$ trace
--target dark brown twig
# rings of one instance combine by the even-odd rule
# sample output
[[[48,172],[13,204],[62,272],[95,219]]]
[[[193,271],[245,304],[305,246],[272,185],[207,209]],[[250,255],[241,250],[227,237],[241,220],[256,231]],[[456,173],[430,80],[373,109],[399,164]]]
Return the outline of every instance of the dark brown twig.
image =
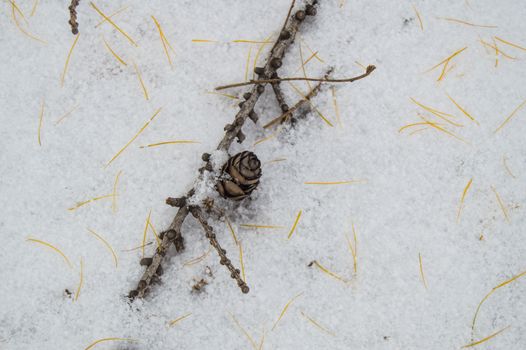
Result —
[[[71,30],[74,35],[78,35],[78,29],[77,14],[76,9],[79,4],[80,0],[71,0],[71,3],[69,7],[70,14],[70,18],[69,23],[71,27]]]
[[[367,68],[365,73],[356,77],[339,79],[327,79],[298,77],[278,78],[274,79],[252,80],[246,82],[227,85],[216,87],[215,90],[220,90],[237,87],[245,86],[255,84],[264,84],[280,82],[287,81],[311,81],[327,83],[350,83],[364,78],[371,74],[376,68],[374,65],[369,65]]]

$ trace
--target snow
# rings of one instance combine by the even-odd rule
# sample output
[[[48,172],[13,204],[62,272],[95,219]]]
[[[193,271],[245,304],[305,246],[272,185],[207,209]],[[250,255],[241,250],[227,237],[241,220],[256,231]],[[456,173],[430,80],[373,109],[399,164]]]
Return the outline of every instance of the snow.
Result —
[[[350,84],[334,85],[342,123],[337,124],[330,88],[325,87],[313,103],[335,126],[329,128],[315,113],[271,139],[254,146],[254,142],[272,134],[260,124],[280,115],[269,88],[256,107],[261,123],[243,127],[248,140],[231,148],[231,154],[247,149],[255,152],[264,164],[260,187],[241,206],[216,199],[228,214],[242,247],[249,294],[242,294],[214,252],[195,265],[184,264],[210,250],[201,227],[190,216],[182,227],[187,249],[180,255],[169,254],[162,281],[148,298],[128,304],[125,297],[143,273],[140,250],[123,251],[140,245],[148,211],[157,232],[168,226],[175,212],[163,200],[184,194],[194,183],[203,153],[213,151],[238,109],[236,101],[206,92],[221,84],[243,81],[249,45],[229,42],[238,39],[262,40],[281,27],[290,1],[167,1],[129,2],[119,0],[96,5],[108,15],[129,4],[129,8],[113,18],[138,44],[136,48],[107,23],[95,28],[101,17],[83,0],[78,9],[80,38],[72,54],[63,88],[59,82],[74,36],[69,32],[67,4],[57,1],[41,1],[31,17],[32,1],[16,2],[29,21],[28,32],[47,41],[46,45],[24,36],[12,21],[10,1],[0,3],[0,119],[0,195],[1,220],[0,349],[83,349],[98,339],[113,337],[137,339],[135,343],[122,341],[99,343],[97,349],[244,349],[253,347],[231,318],[233,314],[258,345],[264,333],[264,349],[457,349],[471,342],[471,323],[478,303],[492,288],[526,270],[524,229],[526,108],[521,110],[497,133],[493,131],[526,99],[526,52],[497,41],[498,47],[518,60],[501,57],[496,68],[494,51],[483,48],[481,39],[493,44],[494,35],[526,47],[526,7],[522,1],[345,1],[322,1],[315,19],[309,18],[300,32],[303,40],[326,62],[311,61],[306,68],[309,76],[322,76],[328,65],[335,66],[335,78],[362,74],[356,62],[378,66],[369,78]],[[479,340],[509,326],[506,331],[477,347],[483,349],[524,349],[526,345],[526,279],[520,278],[494,292],[480,308],[473,339]],[[432,128],[410,135],[414,128],[398,133],[401,126],[420,121],[416,113],[423,112],[410,99],[456,115],[463,128],[446,126],[468,144]],[[236,267],[240,253],[225,222],[213,221],[217,235]],[[301,74],[298,43],[288,51],[281,73],[288,76]],[[156,16],[175,51],[173,69],[169,66],[151,15]],[[112,199],[102,199],[68,211],[79,202],[113,193],[114,180],[120,170],[116,213],[112,212]],[[450,61],[451,71],[438,83],[441,68],[422,73],[463,47],[469,47]],[[352,223],[356,227],[358,272],[353,274],[353,261],[344,236],[352,236]],[[161,106],[163,110],[115,161],[105,166]],[[117,269],[106,247],[88,231],[88,227],[105,237],[120,258]],[[75,265],[70,269],[58,253],[26,238],[36,238],[57,246]],[[79,283],[81,257],[84,261],[84,282],[77,302],[63,295],[66,288],[74,294]],[[201,143],[139,148],[144,145],[171,140],[195,140]],[[350,282],[344,283],[307,264],[314,260]],[[448,93],[480,123],[480,127],[466,118],[447,98]],[[146,101],[131,62],[136,62],[151,98]],[[310,181],[341,181],[365,180],[351,185],[304,185]],[[472,180],[458,224],[456,218],[462,190]],[[120,65],[104,46],[102,36],[129,65]],[[458,19],[499,28],[472,27],[440,18]],[[301,292],[275,328],[271,330],[286,303]],[[246,229],[241,224],[278,225],[283,229]],[[291,240],[286,237],[300,209],[303,213]],[[192,292],[192,286],[203,277],[208,283],[201,293]],[[39,147],[37,136],[41,101],[45,103]],[[328,335],[302,316],[302,312],[336,335]],[[299,98],[292,88],[283,85],[291,105]],[[507,223],[493,189],[499,194],[510,216]],[[428,286],[424,287],[420,276],[419,253]],[[167,323],[190,312],[190,316],[169,328]],[[77,105],[77,109],[56,126],[56,120]],[[214,153],[216,170],[226,155]],[[424,28],[422,32],[412,5],[420,12]],[[212,39],[220,43],[193,43],[191,39]],[[146,256],[153,252],[155,243],[146,247]],[[210,182],[197,195],[209,193]],[[242,95],[243,88],[226,92]],[[504,157],[514,177],[505,169]],[[307,92],[305,83],[295,84]]]

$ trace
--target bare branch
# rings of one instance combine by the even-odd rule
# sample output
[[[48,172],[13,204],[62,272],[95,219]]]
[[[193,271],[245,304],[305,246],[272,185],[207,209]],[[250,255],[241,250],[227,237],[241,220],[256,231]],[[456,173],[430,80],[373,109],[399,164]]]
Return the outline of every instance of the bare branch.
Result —
[[[78,29],[77,14],[76,9],[79,4],[80,0],[71,0],[71,3],[69,7],[70,15],[70,19],[68,23],[70,24],[71,28],[73,34],[76,35],[78,34]]]

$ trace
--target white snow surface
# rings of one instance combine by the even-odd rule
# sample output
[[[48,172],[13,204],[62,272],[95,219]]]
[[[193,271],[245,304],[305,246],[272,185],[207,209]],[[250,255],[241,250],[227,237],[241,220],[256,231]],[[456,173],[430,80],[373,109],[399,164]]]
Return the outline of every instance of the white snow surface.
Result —
[[[526,275],[496,290],[481,306],[473,336],[470,327],[479,301],[496,286],[526,270],[525,206],[526,200],[526,108],[519,110],[499,132],[494,131],[526,98],[526,52],[496,40],[499,49],[516,60],[500,56],[495,68],[495,50],[482,46],[480,39],[492,45],[494,36],[526,47],[526,6],[523,0],[386,1],[382,0],[321,1],[316,18],[308,17],[301,30],[303,55],[308,59],[313,48],[325,63],[313,59],[305,66],[308,76],[320,77],[328,66],[335,67],[334,78],[362,74],[359,64],[375,64],[378,70],[361,82],[334,85],[342,123],[337,122],[329,84],[312,102],[335,126],[330,128],[315,112],[275,137],[254,146],[256,141],[271,135],[261,124],[280,114],[269,86],[257,105],[260,124],[246,123],[246,142],[232,146],[231,155],[242,150],[253,150],[263,163],[263,177],[255,194],[237,206],[218,199],[217,204],[226,210],[242,246],[249,295],[242,294],[214,251],[196,265],[184,264],[210,250],[202,229],[190,215],[183,226],[186,248],[182,254],[169,252],[162,281],[146,299],[129,304],[125,296],[142,275],[141,250],[124,251],[141,245],[147,213],[158,232],[169,226],[176,210],[164,204],[165,198],[183,195],[195,182],[202,153],[213,151],[238,110],[237,101],[207,92],[219,85],[243,81],[249,48],[253,60],[259,44],[231,43],[239,39],[261,41],[280,30],[290,1],[202,1],[96,1],[96,5],[108,15],[127,5],[128,9],[111,18],[139,44],[137,48],[108,23],[95,27],[101,18],[86,0],[78,7],[80,38],[72,53],[63,88],[59,81],[74,38],[67,23],[69,1],[40,1],[32,17],[33,1],[16,1],[28,24],[16,13],[20,25],[28,32],[47,41],[47,45],[25,36],[14,24],[10,0],[0,2],[0,198],[1,218],[0,349],[84,349],[99,339],[117,337],[137,340],[100,342],[95,349],[257,349],[264,334],[263,349],[456,349],[509,327],[477,349],[526,349]],[[224,221],[210,221],[233,263],[239,267],[239,251]],[[280,75],[301,76],[298,39],[288,52]],[[422,121],[416,113],[422,113],[466,142],[431,127],[399,130],[404,125]],[[460,128],[441,120],[412,103],[410,98],[453,115]],[[171,69],[151,15],[157,18],[175,52]],[[115,177],[121,171],[114,214],[111,196],[68,211],[81,201],[112,194]],[[115,161],[105,166],[161,106],[161,112]],[[352,236],[352,223],[357,235],[357,273],[344,235]],[[448,65],[445,77],[437,82],[443,66],[424,72],[466,46]],[[117,269],[107,248],[87,228],[103,236],[119,256]],[[64,294],[65,288],[75,294],[80,282],[80,259],[84,259],[83,284],[76,302]],[[201,142],[145,148],[139,146],[170,140],[193,140]],[[56,251],[27,239],[37,239],[55,245],[71,260],[72,269]],[[304,182],[364,180],[347,185],[308,185]],[[151,99],[145,99],[132,63],[137,64]],[[288,84],[282,84],[290,106],[300,97]],[[344,279],[347,284],[308,264],[314,260]],[[104,46],[102,36],[128,65],[121,65]],[[447,93],[481,124],[469,120],[447,97]],[[464,188],[472,179],[458,223],[457,213]],[[192,286],[203,277],[209,283],[201,293],[192,292]],[[290,241],[286,239],[300,209],[303,213]],[[275,229],[246,229],[242,224],[283,226]],[[453,18],[494,28],[471,26],[442,19]],[[253,345],[232,319],[231,314],[254,340]],[[275,326],[284,306],[300,293]],[[41,147],[37,138],[42,100]],[[505,217],[494,192],[498,193],[510,219]],[[240,97],[248,88],[224,91]],[[169,322],[191,312],[190,316],[169,327]],[[218,43],[194,43],[191,39],[210,39]],[[420,277],[419,254],[427,286]],[[147,257],[155,250],[155,243],[146,247]],[[60,117],[77,105],[72,113],[57,124]],[[422,31],[414,7],[422,15]],[[315,326],[307,317],[326,329],[330,334]],[[147,241],[156,242],[150,229]],[[295,84],[305,92],[305,82]]]

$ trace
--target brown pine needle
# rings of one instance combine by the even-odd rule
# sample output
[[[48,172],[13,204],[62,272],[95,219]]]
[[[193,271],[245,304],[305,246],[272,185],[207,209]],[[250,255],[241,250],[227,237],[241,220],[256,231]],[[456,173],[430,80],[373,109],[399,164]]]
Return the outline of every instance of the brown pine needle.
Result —
[[[461,212],[463,208],[465,198],[470,187],[472,183],[473,179],[472,177],[468,182],[464,189],[461,197],[457,214],[457,224],[460,220],[460,218]]]
[[[77,301],[80,295],[80,294],[83,284],[84,277],[83,276],[83,259],[81,256],[80,263],[80,278],[78,286],[74,297],[74,301]]]
[[[72,114],[79,106],[77,105],[60,117],[55,123],[55,125],[57,125],[62,122],[65,118]]]
[[[449,99],[463,114],[478,125],[480,125],[478,121],[473,117],[472,117],[470,113],[469,113],[461,106],[448,94],[446,94]]]
[[[343,127],[342,125],[339,108],[336,97],[335,87],[333,85],[331,88],[332,99],[334,110],[337,120],[337,122],[341,129]]]
[[[40,147],[42,145],[41,140],[41,131],[43,120],[44,108],[45,104],[45,100],[43,98],[42,100],[41,107],[39,115],[38,134],[38,143]]]
[[[34,15],[36,12],[37,7],[39,2],[39,0],[35,0],[30,14],[30,17],[34,16]]]
[[[491,28],[498,28],[497,26],[491,25],[486,25],[474,24],[463,20],[452,18],[438,17],[438,19],[439,19],[451,22],[462,24],[474,27]]]
[[[133,62],[133,65],[137,75],[142,89],[146,100],[149,100],[149,95],[141,75],[140,71],[135,62]]]
[[[115,251],[109,243],[100,235],[93,230],[88,228],[88,232],[89,232],[93,235],[106,246],[106,247],[110,252],[112,255],[115,265],[116,268],[118,268],[118,258],[115,252]]]
[[[420,26],[421,30],[424,31],[424,29],[422,19],[419,12],[413,4],[412,6],[414,11],[418,19]]]
[[[526,47],[521,46],[505,40],[499,37],[496,37],[495,35],[495,39],[503,43],[516,48],[526,51]]]
[[[117,187],[120,176],[122,174],[122,170],[120,170],[116,175],[113,187],[112,209],[112,213],[116,213],[117,209]]]
[[[421,254],[419,252],[419,261],[420,273],[422,281],[426,289],[428,288],[427,282],[425,276],[423,269],[422,260]]]
[[[468,48],[467,46],[463,48],[453,53],[453,54],[446,58],[442,61],[426,71],[424,73],[430,72],[431,71],[443,64],[447,63],[453,58],[458,55],[462,52]]]
[[[278,135],[276,134],[278,133],[274,133],[269,136],[262,139],[256,141],[253,146],[255,146],[264,142],[270,140]]]
[[[493,186],[491,186],[492,190],[493,191],[495,195],[499,205],[507,222],[510,222],[508,211],[501,198],[499,194]]]
[[[110,338],[105,338],[97,340],[92,343],[87,347],[86,346],[85,350],[89,350],[93,348],[96,345],[103,342],[114,341],[120,341],[133,342],[137,342],[137,340],[128,338],[119,338],[114,337]]]
[[[124,147],[120,149],[114,157],[107,163],[105,167],[108,167],[124,150],[139,136],[154,119],[160,112],[162,108],[162,107],[158,109],[157,109],[155,113],[150,118],[136,134]]]
[[[106,17],[111,18],[112,18],[117,15],[129,8],[129,6],[125,6],[119,9],[115,12],[108,16]],[[97,28],[103,24],[107,21],[106,18],[104,18],[94,27]]]
[[[467,348],[475,346],[485,342],[489,340],[503,332],[509,328],[511,327],[509,326],[506,327],[478,341],[474,342],[471,343],[464,346],[461,347],[463,348]]]
[[[347,181],[342,181],[316,182],[304,182],[305,185],[343,185],[359,183],[363,183],[365,181],[363,180],[351,180]]]
[[[290,231],[288,235],[288,236],[289,241],[295,231],[298,223],[302,214],[302,210],[301,209],[298,213],[298,214]]]
[[[171,327],[178,323],[179,322],[189,317],[190,315],[191,317],[191,313],[189,313],[187,314],[182,316],[176,319],[169,322],[169,327]]]
[[[117,59],[118,61],[119,62],[125,66],[127,66],[127,63],[113,50],[107,42],[103,36],[103,41],[107,50],[111,53],[113,57]]]
[[[236,245],[239,245],[239,242],[236,235],[234,230],[229,219],[225,215],[225,221],[230,231]]]
[[[44,44],[48,43],[44,40],[39,38],[33,35],[24,29],[20,24],[16,15],[15,11],[19,13],[22,17],[27,25],[27,20],[14,1],[10,0],[11,5],[12,9],[12,17],[15,23],[15,24],[19,30],[21,32],[25,35],[33,40],[40,42]]]
[[[65,78],[69,64],[72,54],[73,50],[75,47],[79,39],[80,35],[79,33],[78,35],[76,35],[73,43],[68,53],[61,78],[61,85],[63,88]]]
[[[73,267],[70,261],[67,257],[61,250],[49,243],[41,240],[30,238],[28,238],[27,241],[38,243],[42,245],[46,246],[50,248],[57,253],[61,255],[70,268],[74,268]]]
[[[516,177],[512,172],[507,163],[507,159],[504,155],[503,158],[503,163],[504,167],[508,173],[512,178],[516,178]]]
[[[494,133],[496,133],[502,129],[512,118],[516,113],[526,105],[526,100],[525,100],[506,118],[505,120],[495,131]]]
[[[250,46],[249,49],[246,62],[245,69],[244,80],[247,81],[248,81],[248,75],[250,66],[250,62],[252,50],[252,46]]]
[[[159,32],[159,34],[163,48],[168,60],[170,66],[172,66],[172,61],[168,51],[167,45],[165,41],[165,36],[160,25],[160,24],[154,16],[152,15],[151,17],[153,20]]]
[[[153,244],[153,242],[149,242],[143,245],[140,245],[140,246],[125,250],[121,250],[124,252],[129,252],[137,250],[142,248],[143,247],[148,246],[152,244]]]
[[[112,197],[113,197],[113,194],[108,194],[110,195],[105,195],[93,198],[82,202],[77,203],[74,207],[68,208],[68,211],[73,211],[89,203]]]
[[[194,265],[204,260],[210,253],[212,248],[209,249],[209,250],[200,256],[189,260],[184,263],[183,262],[183,266],[187,266]]]
[[[147,234],[149,221],[151,216],[151,210],[150,210],[147,217],[145,224],[144,230],[143,232],[142,249],[142,256],[144,259],[145,251],[145,245]]]
[[[167,141],[151,144],[140,146],[140,148],[148,148],[155,147],[163,145],[182,144],[197,144],[201,142],[189,140],[174,140],[172,141]]]
[[[102,17],[116,29],[131,43],[135,46],[137,47],[138,46],[134,40],[125,32],[118,26],[107,16],[92,2],[90,2],[91,7]]]
[[[253,349],[256,350],[258,349],[257,345],[255,341],[251,335],[244,329],[234,315],[230,313],[230,315],[235,324],[247,339],[250,343]]]
[[[432,127],[451,136],[456,139],[467,144],[469,144],[469,142],[451,132],[441,127],[437,124],[428,120],[422,115],[419,113],[418,112],[418,116],[424,120],[426,122]]]
[[[431,107],[425,105],[419,102],[412,98],[409,99],[413,102],[413,103],[434,115],[452,125],[458,127],[463,127],[463,125],[452,121],[448,118],[455,118],[455,116],[438,110]]]
[[[157,232],[151,221],[152,220],[148,220],[148,225],[151,229],[155,237],[157,244],[158,248],[162,247],[161,246],[161,241],[160,237],[159,237]]]
[[[206,39],[192,39],[192,42],[195,43],[218,43],[218,41]]]
[[[233,40],[232,43],[241,43],[258,44],[268,44],[273,42],[267,40],[263,41],[248,40],[244,40],[241,39],[237,40]]]
[[[240,241],[238,245],[239,251],[239,257],[241,269],[241,273],[243,281],[246,282],[245,268],[244,265],[243,255],[243,251],[242,246]]]
[[[272,331],[274,330],[292,303],[299,297],[303,294],[303,293],[304,292],[300,293],[295,296],[289,301],[287,303],[282,310],[278,318],[274,324],[271,330]]]
[[[341,277],[320,264],[318,261],[314,260],[311,264],[314,264],[319,270],[328,275],[344,283],[348,283],[349,281]]]
[[[316,321],[312,318],[307,315],[302,311],[300,311],[301,315],[317,328],[328,334],[332,336],[336,336],[337,335],[333,332],[322,326]]]
[[[250,224],[241,224],[240,227],[248,228],[263,229],[282,229],[286,227],[282,226],[264,225]]]

